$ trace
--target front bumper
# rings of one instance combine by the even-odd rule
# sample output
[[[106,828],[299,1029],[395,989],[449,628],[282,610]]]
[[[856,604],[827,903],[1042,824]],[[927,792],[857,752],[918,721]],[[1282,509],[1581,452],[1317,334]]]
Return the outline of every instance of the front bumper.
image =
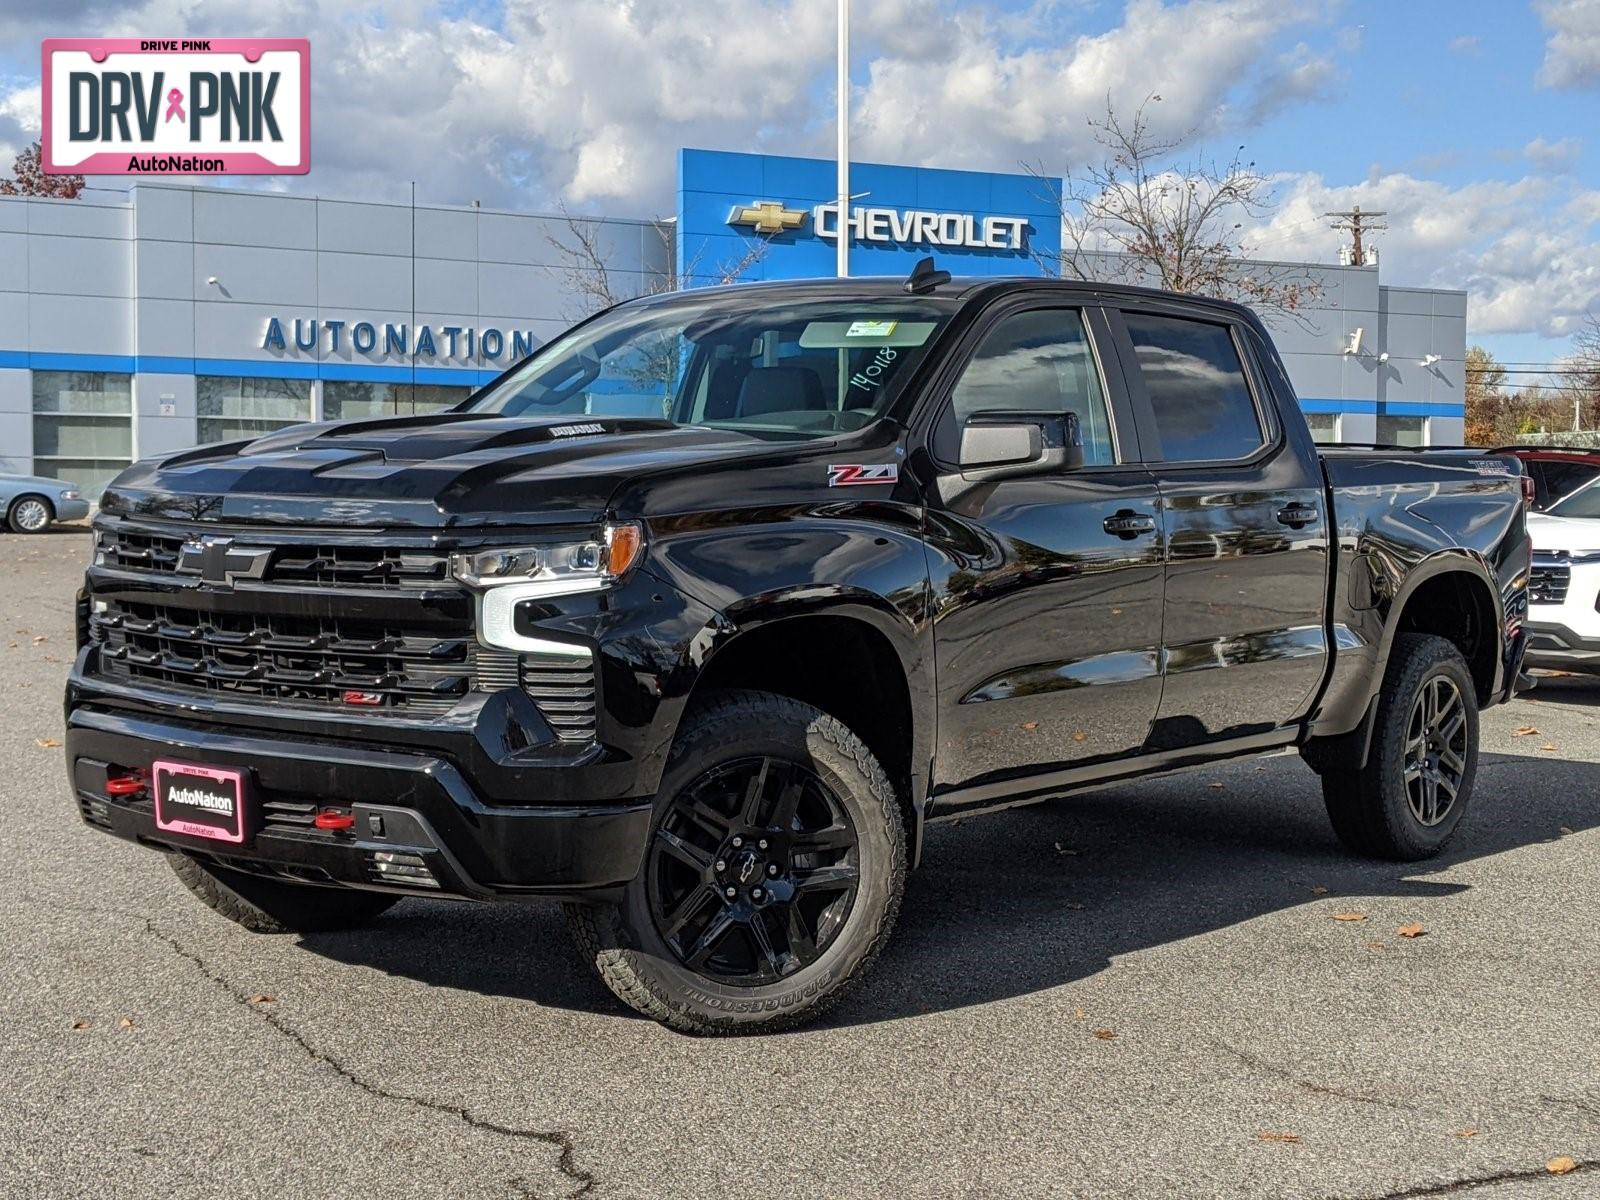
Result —
[[[1536,560],[1535,571],[1563,571],[1564,576],[1554,580],[1555,594],[1548,598],[1534,598],[1529,607],[1527,626],[1529,643],[1526,666],[1581,671],[1600,672],[1600,563],[1587,562],[1559,563],[1543,566]]]
[[[67,766],[81,816],[92,827],[153,848],[187,852],[239,870],[309,883],[481,899],[538,896],[594,896],[612,893],[637,874],[648,834],[651,807],[648,801],[549,807],[488,805],[476,794],[469,779],[446,758],[430,753],[246,734],[223,727],[141,717],[89,705],[69,711],[66,734]],[[106,791],[108,769],[120,774],[147,769],[159,757],[244,771],[249,837],[239,846],[158,830],[148,794],[117,798]],[[319,806],[347,807],[355,817],[354,828],[339,833],[311,827],[309,816]]]
[[[90,514],[90,505],[88,501],[83,499],[70,500],[59,499],[54,502],[55,516],[57,521],[73,521],[85,519]]]

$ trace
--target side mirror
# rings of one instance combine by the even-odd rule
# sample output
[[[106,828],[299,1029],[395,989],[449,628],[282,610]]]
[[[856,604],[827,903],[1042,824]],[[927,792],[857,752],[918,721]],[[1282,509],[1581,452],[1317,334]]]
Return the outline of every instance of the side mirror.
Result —
[[[1064,472],[1081,468],[1085,461],[1081,430],[1076,414],[1036,414],[1005,412],[973,413],[962,428],[959,465],[964,480],[981,481]]]

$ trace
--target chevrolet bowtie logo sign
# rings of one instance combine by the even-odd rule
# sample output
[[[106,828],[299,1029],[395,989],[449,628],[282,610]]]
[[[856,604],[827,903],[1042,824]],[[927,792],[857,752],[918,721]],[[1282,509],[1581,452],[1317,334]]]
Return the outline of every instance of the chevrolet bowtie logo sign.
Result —
[[[272,553],[271,547],[235,546],[233,537],[207,535],[200,539],[184,542],[180,548],[176,571],[181,574],[198,575],[204,583],[218,587],[232,587],[237,580],[258,580],[263,578]]]
[[[788,230],[798,229],[805,221],[807,214],[805,210],[789,209],[779,202],[761,201],[749,206],[734,206],[727,221],[731,225],[750,225],[759,234],[776,234]]]

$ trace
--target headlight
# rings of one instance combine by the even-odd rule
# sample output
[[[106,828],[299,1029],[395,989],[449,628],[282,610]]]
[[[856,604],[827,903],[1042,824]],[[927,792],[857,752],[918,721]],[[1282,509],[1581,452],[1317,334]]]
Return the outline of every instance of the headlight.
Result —
[[[561,595],[566,591],[579,592],[606,585],[625,574],[638,557],[643,545],[642,526],[632,522],[607,525],[600,538],[576,542],[481,550],[454,555],[450,563],[453,576],[473,589],[491,589],[509,585],[541,585],[533,594]]]
[[[642,525],[632,522],[608,524],[599,538],[581,541],[483,550],[453,555],[451,562],[452,575],[476,592],[478,638],[485,645],[518,651],[555,654],[573,658],[588,658],[591,652],[584,646],[525,635],[516,630],[515,609],[522,602],[580,594],[604,589],[624,575],[641,558],[644,542]]]
[[[66,501],[81,499],[81,492],[76,489],[65,489],[60,494],[60,499]]]

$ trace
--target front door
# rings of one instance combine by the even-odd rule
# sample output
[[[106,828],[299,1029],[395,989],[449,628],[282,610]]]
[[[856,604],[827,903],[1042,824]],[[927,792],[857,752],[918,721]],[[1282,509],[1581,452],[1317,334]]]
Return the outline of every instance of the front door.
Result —
[[[1284,429],[1266,379],[1247,367],[1249,331],[1242,325],[1197,320],[1153,307],[1122,311],[1123,344],[1144,454],[1160,477],[1160,497],[1168,549],[1163,655],[1165,682],[1151,750],[1167,750],[1274,731],[1303,717],[1318,690],[1329,657],[1324,623],[1328,572],[1328,520],[1318,458],[1304,429]]]
[[[927,522],[938,696],[935,792],[997,784],[1054,768],[1127,756],[1142,747],[1155,719],[1161,691],[1162,553],[1156,481],[1141,465],[1114,358],[1109,379],[1096,349],[1110,334],[1098,309],[1018,308],[993,319],[963,370],[929,438],[931,473]],[[974,413],[1076,413],[1085,444],[1085,465],[1077,470],[981,483],[964,480],[957,465],[961,424]]]

